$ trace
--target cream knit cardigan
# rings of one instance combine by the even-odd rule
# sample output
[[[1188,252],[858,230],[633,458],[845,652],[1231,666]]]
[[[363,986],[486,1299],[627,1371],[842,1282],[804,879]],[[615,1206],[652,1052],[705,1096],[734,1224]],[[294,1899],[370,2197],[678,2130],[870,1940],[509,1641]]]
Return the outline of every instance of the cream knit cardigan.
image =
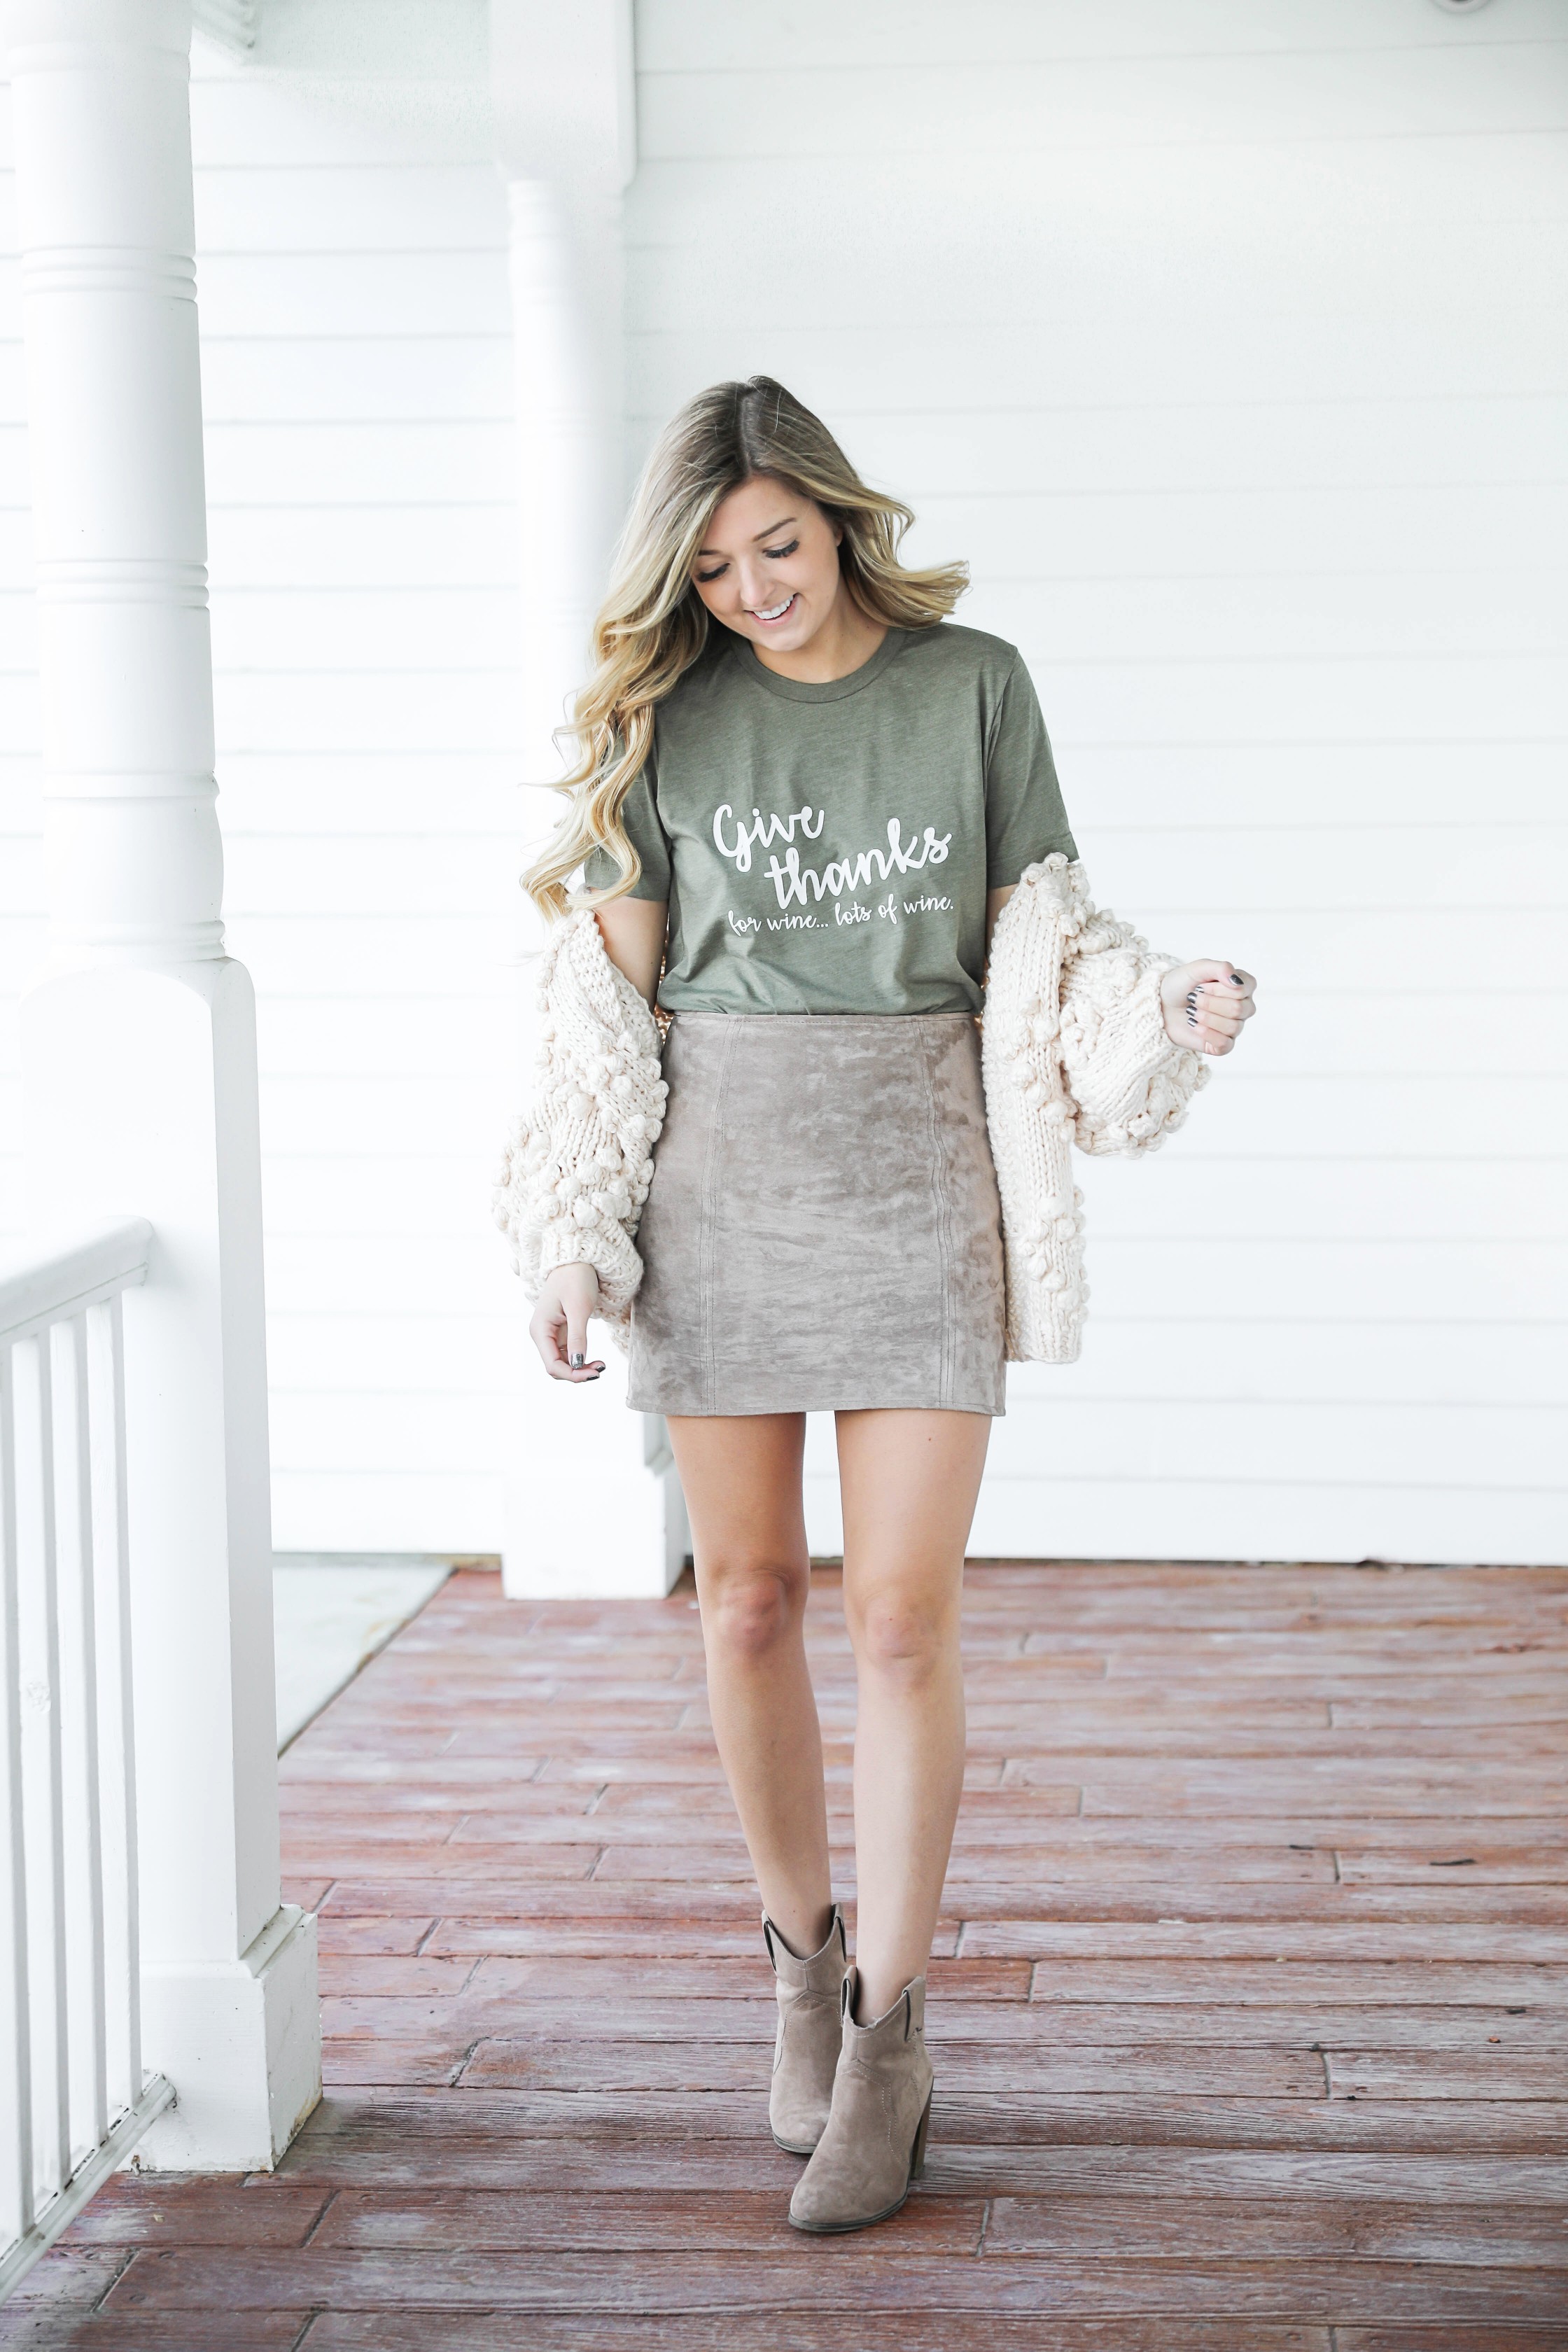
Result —
[[[1210,1075],[1201,1054],[1172,1044],[1164,1028],[1159,987],[1176,959],[1156,955],[1131,928],[1093,907],[1083,867],[1057,854],[1026,870],[994,929],[983,1034],[983,1064],[989,1132],[1002,1205],[1006,1280],[1006,1356],[1064,1364],[1079,1355],[1089,1291],[1083,1276],[1082,1194],[1073,1188],[1069,1150],[1125,1154],[1155,1149]],[[661,1031],[645,1001],[606,955],[595,918],[584,909],[555,929],[542,959],[539,1081],[533,1108],[518,1122],[499,1174],[494,1210],[531,1298],[549,1272],[568,1262],[592,1263],[599,1277],[602,1315],[623,1347],[642,1269],[634,1244],[668,1092],[660,1074]]]

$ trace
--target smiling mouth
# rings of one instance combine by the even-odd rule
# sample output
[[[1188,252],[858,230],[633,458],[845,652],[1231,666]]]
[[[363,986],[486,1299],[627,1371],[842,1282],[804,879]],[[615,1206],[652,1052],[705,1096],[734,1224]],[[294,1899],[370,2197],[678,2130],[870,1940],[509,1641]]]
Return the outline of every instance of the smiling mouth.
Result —
[[[752,617],[765,623],[775,623],[786,614],[796,601],[798,592],[795,592],[780,604],[773,608],[751,608]]]

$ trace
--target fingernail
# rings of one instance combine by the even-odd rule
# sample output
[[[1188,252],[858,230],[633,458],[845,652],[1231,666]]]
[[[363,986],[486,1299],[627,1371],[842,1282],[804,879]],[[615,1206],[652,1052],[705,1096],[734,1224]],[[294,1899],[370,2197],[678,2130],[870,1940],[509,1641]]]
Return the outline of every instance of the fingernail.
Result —
[[[1240,976],[1233,972],[1230,976],[1230,984],[1237,988],[1241,989],[1245,987],[1246,983]]]
[[[1195,1012],[1190,1008],[1187,1014],[1189,1025],[1195,1027],[1197,1024]]]

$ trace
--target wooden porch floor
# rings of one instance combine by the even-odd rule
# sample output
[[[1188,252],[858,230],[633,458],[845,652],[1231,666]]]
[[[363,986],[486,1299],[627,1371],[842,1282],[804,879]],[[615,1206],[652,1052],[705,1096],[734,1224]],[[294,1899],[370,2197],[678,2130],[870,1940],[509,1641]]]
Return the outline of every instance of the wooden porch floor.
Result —
[[[744,1853],[708,1738],[698,1621],[689,1583],[663,1605],[507,1605],[492,1574],[462,1573],[293,1747],[284,1762],[290,1891],[320,1910],[329,2095],[278,2176],[242,2182],[126,2179],[100,2198],[0,2319],[4,2345],[344,2352],[1561,2352],[1568,2344],[1568,1832],[1564,1821],[1568,1571],[982,1565],[968,1587],[972,1767],[931,1984],[937,2098],[928,2182],[892,2223],[844,2242],[802,2239],[784,2221],[795,2167],[766,2137],[772,1996]],[[853,1700],[836,1575],[818,1574],[811,1629],[837,1801],[845,1801]]]

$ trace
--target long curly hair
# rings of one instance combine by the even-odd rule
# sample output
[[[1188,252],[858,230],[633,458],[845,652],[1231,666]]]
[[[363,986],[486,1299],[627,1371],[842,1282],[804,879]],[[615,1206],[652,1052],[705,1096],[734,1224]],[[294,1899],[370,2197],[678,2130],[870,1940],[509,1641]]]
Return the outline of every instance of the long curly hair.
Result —
[[[868,617],[890,626],[922,629],[946,617],[969,583],[966,564],[914,569],[901,565],[897,550],[914,519],[909,507],[864,483],[826,425],[774,379],[760,375],[711,386],[687,403],[666,425],[642,473],[613,562],[610,584],[592,632],[593,673],[574,699],[571,719],[559,733],[576,748],[575,764],[554,788],[569,795],[567,814],[522,882],[547,917],[562,917],[574,905],[601,905],[636,887],[641,866],[622,822],[623,803],[652,750],[656,708],[705,650],[710,617],[692,582],[692,567],[715,510],[729,494],[753,478],[767,477],[814,500],[840,530],[839,562],[847,589]],[[620,869],[612,887],[573,898],[569,885],[587,856],[602,847]]]

